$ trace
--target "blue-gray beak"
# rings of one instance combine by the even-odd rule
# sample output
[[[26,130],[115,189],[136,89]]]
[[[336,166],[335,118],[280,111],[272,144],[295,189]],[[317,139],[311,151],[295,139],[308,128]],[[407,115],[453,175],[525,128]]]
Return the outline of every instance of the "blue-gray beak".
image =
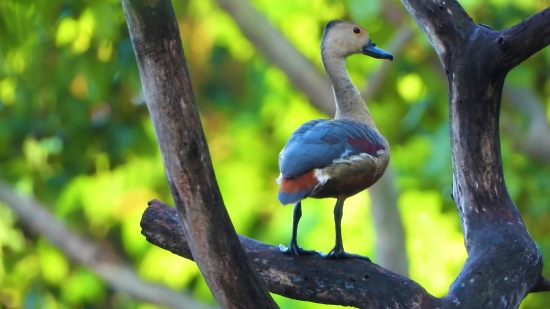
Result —
[[[369,39],[368,43],[362,48],[362,52],[363,54],[374,58],[381,59],[388,59],[391,61],[393,60],[393,56],[387,52],[379,48]]]

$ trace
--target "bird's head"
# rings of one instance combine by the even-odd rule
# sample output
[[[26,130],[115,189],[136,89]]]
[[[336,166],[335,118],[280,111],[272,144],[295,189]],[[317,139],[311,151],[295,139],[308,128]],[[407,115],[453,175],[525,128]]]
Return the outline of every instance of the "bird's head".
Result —
[[[386,59],[393,60],[393,56],[387,52],[377,47],[371,40],[365,28],[355,23],[346,21],[334,20],[327,23],[324,30],[321,46],[322,52],[325,56],[332,57],[342,57],[344,58],[356,54],[362,54],[379,59]]]

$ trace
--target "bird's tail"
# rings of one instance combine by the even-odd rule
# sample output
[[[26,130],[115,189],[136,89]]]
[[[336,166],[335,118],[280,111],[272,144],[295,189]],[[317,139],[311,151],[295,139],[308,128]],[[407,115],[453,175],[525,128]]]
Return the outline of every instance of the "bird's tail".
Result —
[[[319,183],[314,170],[312,170],[301,175],[297,177],[290,178],[284,177],[281,175],[277,181],[280,185],[280,189],[278,195],[278,200],[284,205],[290,204],[294,204],[302,200],[310,195]]]

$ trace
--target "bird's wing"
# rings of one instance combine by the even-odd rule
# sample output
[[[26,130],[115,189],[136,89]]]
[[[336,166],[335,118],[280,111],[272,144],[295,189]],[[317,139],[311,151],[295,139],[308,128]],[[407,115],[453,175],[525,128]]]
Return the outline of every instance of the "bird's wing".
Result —
[[[376,157],[378,151],[385,148],[383,139],[379,133],[375,130],[366,125],[350,120],[323,120],[311,121],[303,125],[294,132],[281,153],[279,157],[279,166],[282,176],[289,178],[298,176],[308,171],[318,168],[323,168],[333,164],[335,160],[342,159],[363,153]]]
[[[297,139],[301,138],[306,132],[318,124],[324,122],[331,121],[328,119],[314,119],[316,120],[311,120],[305,123],[296,129],[291,135],[284,148],[280,151],[278,159],[279,167],[280,171],[281,169],[281,165],[286,152],[287,152],[288,148],[294,144],[296,140]]]

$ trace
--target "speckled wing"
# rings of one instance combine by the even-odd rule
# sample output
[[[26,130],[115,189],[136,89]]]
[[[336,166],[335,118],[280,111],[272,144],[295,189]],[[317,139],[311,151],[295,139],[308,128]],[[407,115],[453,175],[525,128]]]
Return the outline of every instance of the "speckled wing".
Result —
[[[342,159],[363,153],[376,157],[378,151],[385,148],[383,139],[379,133],[366,125],[350,120],[336,120],[318,119],[307,122],[295,131],[279,155],[279,166],[282,176],[289,178],[298,176],[308,171],[319,168],[323,168],[333,164],[335,160]]]

